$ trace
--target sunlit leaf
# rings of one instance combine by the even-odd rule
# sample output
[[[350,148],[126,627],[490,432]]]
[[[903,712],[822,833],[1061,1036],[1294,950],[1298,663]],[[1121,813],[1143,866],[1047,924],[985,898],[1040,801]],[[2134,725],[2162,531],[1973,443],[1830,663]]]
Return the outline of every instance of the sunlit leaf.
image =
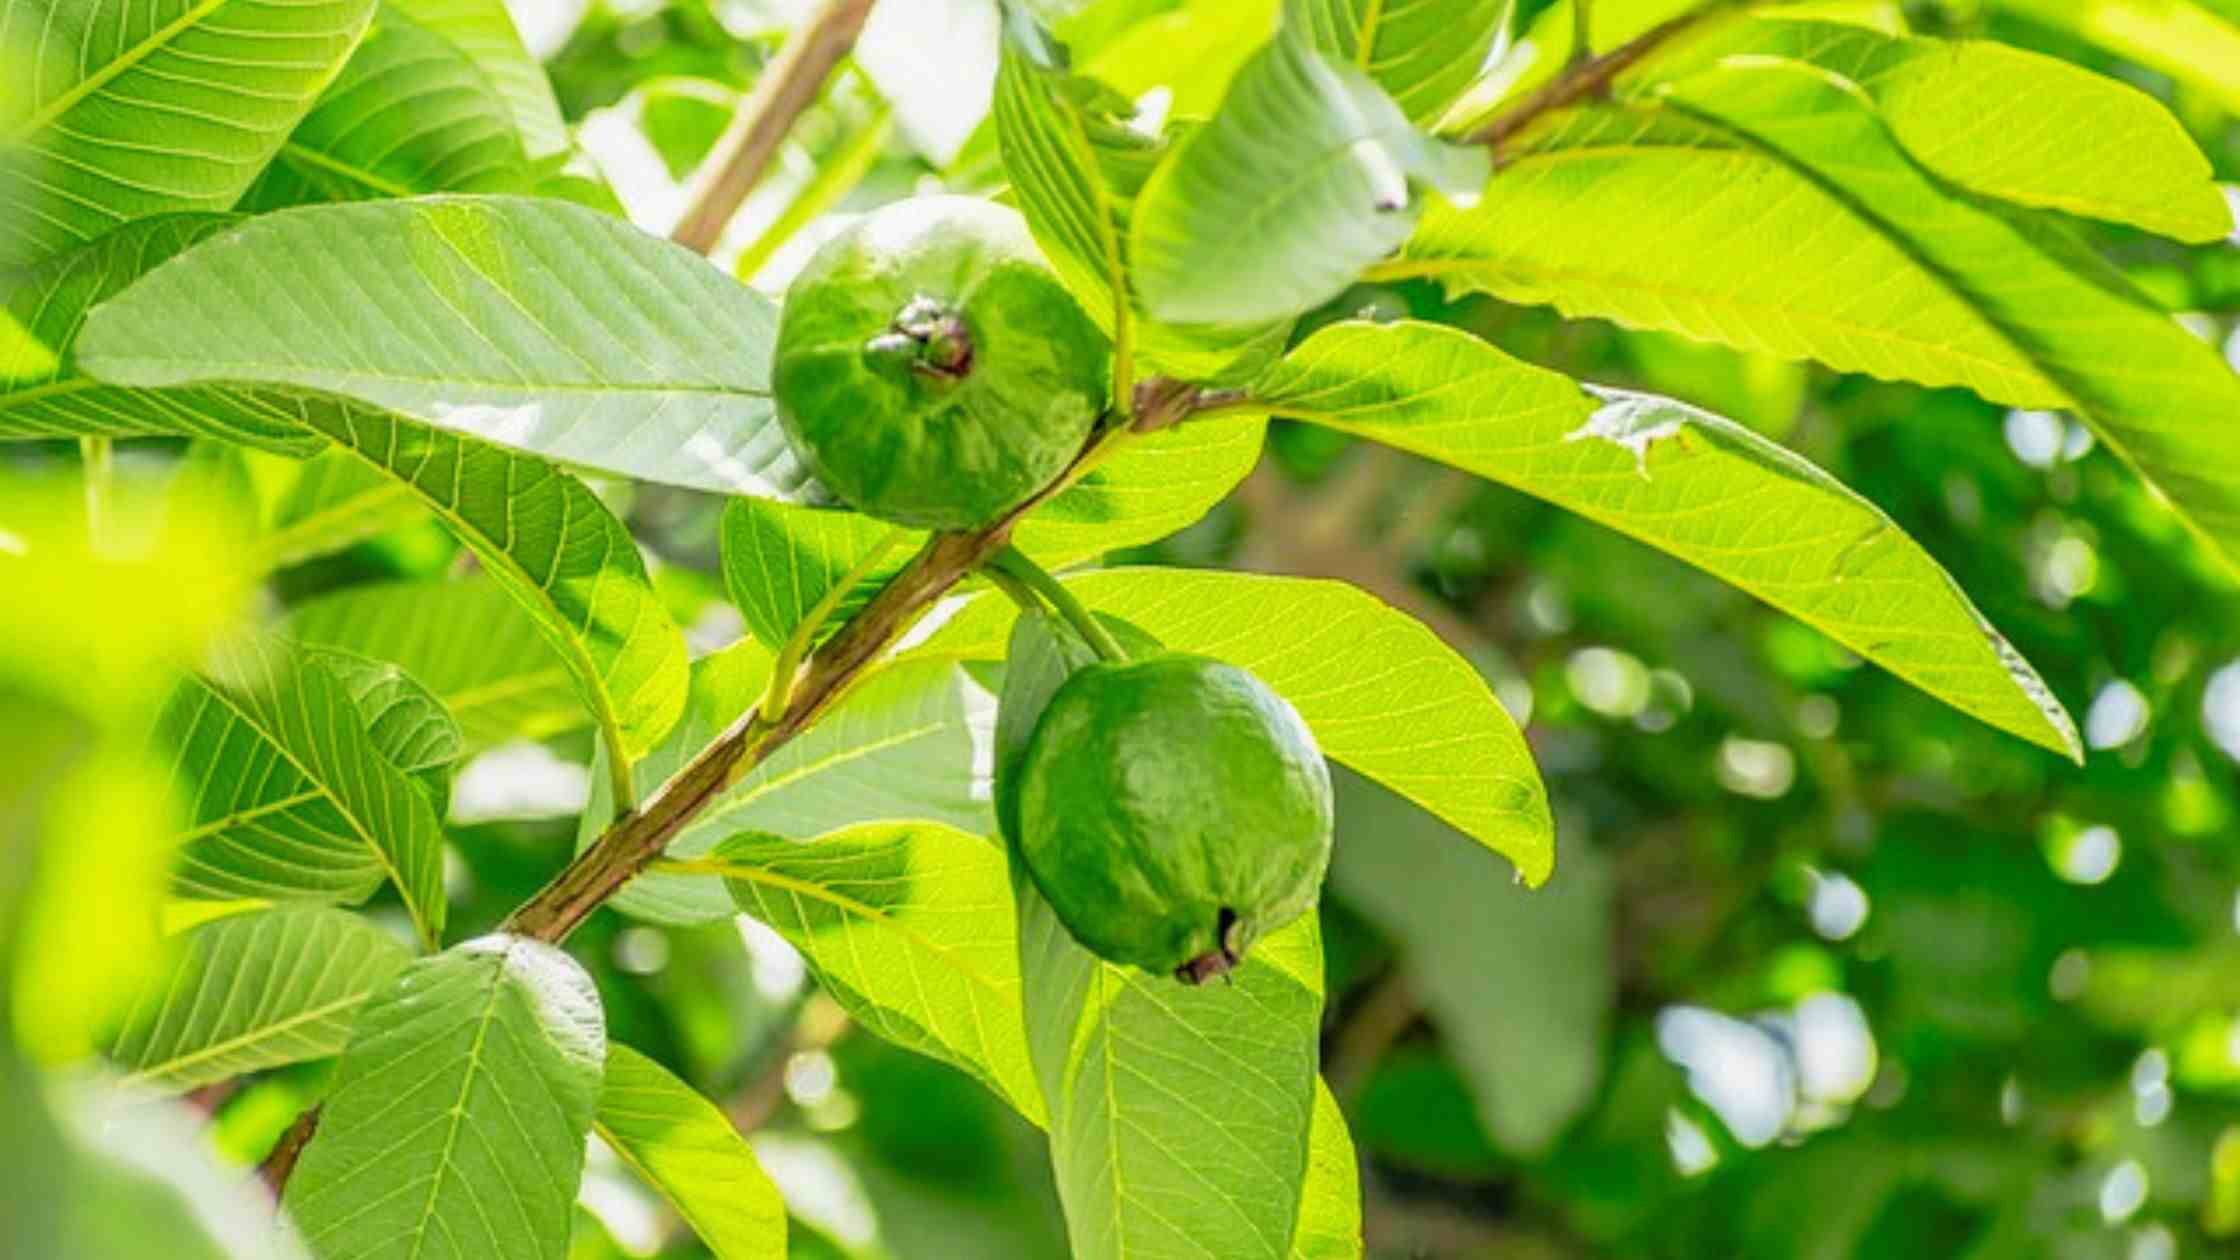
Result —
[[[1307,34],[1315,47],[1336,61],[1354,65],[1380,84],[1413,122],[1423,126],[1435,121],[1477,75],[1508,15],[1512,0],[1286,0],[1284,21]]]
[[[568,149],[567,126],[545,70],[524,46],[504,0],[385,0],[387,5],[426,28],[441,35],[467,54],[478,69],[494,84],[510,108],[524,150],[531,159],[545,158]]]
[[[2240,112],[2240,17],[2191,0],[1991,0],[1992,6],[2075,35],[2170,76],[2216,99],[2227,111]]]
[[[1309,1164],[1301,1195],[1299,1223],[1293,1238],[1290,1260],[1361,1260],[1363,1249],[1361,1170],[1344,1114],[1327,1087],[1317,1084],[1309,1136]]]
[[[451,765],[463,756],[465,745],[460,729],[440,699],[395,663],[367,657],[341,649],[312,645],[299,648],[305,657],[332,673],[351,696],[376,748],[397,768],[410,774]]]
[[[336,552],[370,539],[429,519],[429,511],[410,487],[348,451],[328,450],[304,462],[277,502],[264,533],[256,540],[262,567],[279,568]]]
[[[609,1044],[595,1122],[596,1134],[671,1204],[717,1260],[783,1260],[788,1255],[786,1206],[743,1137],[722,1110],[648,1057],[620,1044]]]

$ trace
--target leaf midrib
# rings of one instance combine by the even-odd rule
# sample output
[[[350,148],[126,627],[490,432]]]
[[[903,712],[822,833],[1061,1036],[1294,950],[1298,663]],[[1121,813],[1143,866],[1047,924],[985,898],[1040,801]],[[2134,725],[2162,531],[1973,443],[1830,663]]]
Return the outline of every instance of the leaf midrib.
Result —
[[[152,1064],[143,1064],[133,1072],[120,1078],[118,1083],[123,1086],[155,1083],[159,1078],[175,1074],[187,1068],[252,1046],[264,1040],[282,1035],[304,1024],[313,1023],[362,1004],[372,995],[371,987],[363,991],[301,1012],[294,1016],[267,1024],[192,1052]]]
[[[10,144],[18,144],[52,124],[90,97],[223,7],[230,0],[202,0],[198,4],[164,26],[150,33],[148,37],[28,116],[21,127],[7,138]]]
[[[427,1240],[448,1171],[451,1166],[476,1076],[481,1067],[481,1058],[502,988],[506,981],[506,951],[496,955],[484,1008],[477,1019],[474,1041],[469,1049],[458,1092],[450,1111],[449,1123],[430,1182],[429,1193],[413,1235],[408,1260],[419,1260]]]

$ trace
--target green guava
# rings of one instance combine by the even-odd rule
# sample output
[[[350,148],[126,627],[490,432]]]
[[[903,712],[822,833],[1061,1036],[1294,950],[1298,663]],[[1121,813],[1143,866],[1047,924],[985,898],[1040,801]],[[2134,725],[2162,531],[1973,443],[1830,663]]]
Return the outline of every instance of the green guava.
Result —
[[[894,203],[863,218],[818,249],[789,289],[781,311],[773,376],[778,418],[817,478],[850,507],[894,523],[944,531],[987,526],[1052,482],[1080,451],[1106,403],[1112,347],[1044,262],[1018,212],[974,197],[930,196]]]
[[[1075,939],[1105,959],[1197,983],[1232,969],[1254,941],[1291,922],[1314,905],[1330,857],[1334,815],[1329,771],[1309,731],[1293,708],[1246,670],[1195,655],[1164,653],[1139,659],[1086,665],[1062,684],[1038,720],[1019,768],[1017,847],[1032,880]]]

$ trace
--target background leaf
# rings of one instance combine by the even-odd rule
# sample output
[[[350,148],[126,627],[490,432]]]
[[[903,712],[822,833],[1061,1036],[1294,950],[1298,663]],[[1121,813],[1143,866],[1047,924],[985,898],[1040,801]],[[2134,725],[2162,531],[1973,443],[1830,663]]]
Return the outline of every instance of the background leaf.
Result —
[[[1554,373],[1531,367],[1460,331],[1427,325],[1342,323],[1316,333],[1259,384],[1259,394],[1281,413],[1378,440],[1517,487],[1668,551],[1794,615],[1961,711],[2064,755],[2082,756],[2074,726],[2041,678],[1983,618],[1945,571],[1878,509],[1799,457],[1722,418],[1662,399],[1612,393],[1599,400]]]
[[[358,1260],[413,1260],[434,1255],[502,1260],[565,1260],[573,1205],[600,1091],[606,1047],[599,1000],[589,976],[560,950],[523,938],[491,935],[413,964],[366,1004],[337,1072],[320,1127],[287,1186],[284,1206],[317,1255]]]
[[[445,910],[442,882],[442,832],[431,807],[375,745],[348,689],[321,664],[275,643],[245,639],[218,661],[209,676],[186,681],[164,714],[158,739],[175,751],[182,796],[192,801],[191,825],[182,839],[177,885],[187,896],[361,902],[385,882],[394,883],[424,941],[439,942]]]
[[[2191,0],[1992,0],[1992,6],[2092,42],[2176,79],[2218,100],[2227,110],[2240,111],[2240,19]]]
[[[348,451],[329,449],[304,462],[277,502],[257,545],[264,568],[278,568],[337,552],[385,533],[425,522],[431,513],[409,486]]]
[[[229,209],[352,51],[373,10],[375,0],[298,0],[285,4],[245,0],[204,0],[190,8],[116,0],[11,0],[5,14],[12,48],[29,71],[27,96],[16,103],[0,147],[26,149],[25,171],[0,181],[0,267],[29,265],[139,218],[176,211]]]
[[[183,1092],[262,1070],[339,1053],[348,1038],[351,1021],[360,1005],[410,961],[409,951],[357,914],[319,908],[283,908],[227,916],[183,933],[179,954],[166,972],[143,990],[105,1054],[123,1073],[124,1086]]]
[[[723,1111],[654,1061],[622,1044],[609,1044],[594,1130],[632,1169],[664,1195],[717,1260],[781,1260],[788,1255],[786,1206],[748,1145]]]
[[[527,198],[444,196],[299,208],[253,218],[214,251],[189,251],[96,311],[81,338],[80,357],[89,372],[112,383],[150,385],[250,380],[340,394],[431,425],[556,460],[695,489],[800,500],[809,482],[776,423],[767,380],[776,308],[690,252],[593,210]]]
[[[548,76],[524,45],[503,0],[385,0],[386,6],[445,38],[467,54],[478,69],[493,83],[510,108],[524,150],[531,159],[545,159],[568,148],[567,128]]]
[[[1486,153],[1447,147],[1421,137],[1379,87],[1353,67],[1332,64],[1297,36],[1279,36],[1244,65],[1213,120],[1181,141],[1143,189],[1131,226],[1134,270],[1146,311],[1179,322],[1253,321],[1294,316],[1339,294],[1364,268],[1408,240],[1420,211],[1419,189],[1426,185],[1473,197],[1491,171]]]
[[[441,36],[385,8],[353,55],[240,202],[244,210],[265,211],[309,203],[409,196],[439,192],[516,191],[528,182],[527,162],[507,104],[494,85],[459,48]]]
[[[305,644],[333,646],[364,657],[394,663],[427,688],[459,725],[468,753],[515,739],[539,739],[582,726],[589,717],[563,664],[525,609],[487,577],[452,581],[395,582],[358,586],[307,602],[292,611],[285,627]]]
[[[1358,67],[1383,87],[1413,123],[1426,126],[1436,121],[1484,66],[1511,8],[1511,0],[1286,0],[1284,22],[1307,36],[1314,46],[1333,60]]]
[[[283,413],[246,391],[221,387],[152,390],[106,386],[76,369],[73,346],[88,311],[176,253],[237,223],[227,215],[181,214],[135,222],[11,277],[0,277],[0,304],[25,341],[0,359],[0,440],[173,435],[206,436],[294,454],[315,450],[320,442]]]
[[[342,683],[357,707],[375,747],[397,768],[409,774],[450,766],[464,755],[464,737],[439,698],[394,663],[369,658],[335,648],[308,646],[300,649],[304,656],[328,670]]]

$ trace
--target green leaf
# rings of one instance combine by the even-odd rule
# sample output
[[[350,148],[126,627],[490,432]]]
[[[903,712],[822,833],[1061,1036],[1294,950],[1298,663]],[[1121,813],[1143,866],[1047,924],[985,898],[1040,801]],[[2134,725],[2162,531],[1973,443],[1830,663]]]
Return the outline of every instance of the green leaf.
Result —
[[[786,1206],[745,1140],[722,1110],[653,1060],[622,1044],[609,1044],[595,1123],[595,1132],[618,1156],[667,1199],[717,1260],[783,1260],[787,1253]]]
[[[1413,619],[1344,583],[1221,572],[1123,568],[1068,576],[1065,584],[1093,609],[1119,616],[1171,649],[1206,654],[1250,670],[1299,710],[1326,756],[1403,795],[1511,861],[1528,884],[1540,885],[1554,867],[1553,827],[1543,786],[1519,731],[1474,668]],[[974,601],[915,650],[926,657],[1000,658],[1015,616],[1007,601],[985,596]],[[1304,627],[1299,635],[1272,635],[1269,627]]]
[[[1505,886],[1482,855],[1456,843],[1451,831],[1415,808],[1350,776],[1338,776],[1340,836],[1332,866],[1332,886],[1399,946],[1409,990],[1428,1012],[1472,1089],[1479,1117],[1499,1145],[1520,1157],[1540,1157],[1594,1096],[1601,1077],[1603,1046],[1615,1013],[1616,983],[1611,955],[1613,878],[1610,862],[1593,845],[1571,844],[1556,878],[1535,893]]]
[[[181,1093],[249,1073],[340,1053],[348,1038],[351,1021],[361,1004],[410,961],[410,952],[368,921],[347,912],[314,908],[284,908],[228,916],[187,931],[171,968],[142,991],[106,1052],[127,1086]]]
[[[1132,224],[1132,255],[1144,309],[1163,320],[1200,323],[1250,321],[1291,317],[1338,295],[1362,270],[1406,241],[1416,226],[1425,184],[1471,199],[1491,172],[1487,153],[1447,146],[1421,136],[1377,85],[1354,67],[1333,64],[1295,36],[1281,36],[1244,65],[1213,121],[1183,139],[1143,189]]]
[[[979,834],[990,830],[987,742],[992,715],[987,697],[953,661],[899,663],[865,677],[821,722],[785,745],[719,797],[672,840],[666,854],[679,860],[704,856],[733,835],[753,832],[806,840],[851,825],[881,821],[927,821]],[[639,783],[649,791],[758,700],[768,677],[771,654],[748,642],[695,663],[693,700],[678,734],[637,767]],[[630,913],[668,923],[702,922],[736,914],[732,899],[716,878],[654,872],[635,880],[612,903]],[[596,781],[578,843],[586,846],[609,814],[610,799]]]
[[[252,381],[339,394],[430,425],[564,462],[701,490],[801,500],[809,481],[776,422],[767,382],[776,308],[693,253],[597,212],[545,199],[444,196],[307,207],[257,217],[227,236],[217,250],[190,250],[94,312],[79,342],[85,370],[115,384],[153,385]]]
[[[901,822],[859,826],[802,841],[763,834],[735,835],[693,868],[723,878],[739,910],[769,925],[802,952],[827,990],[866,1028],[904,1047],[962,1067],[1037,1124],[1044,1113],[1021,1033],[1017,934],[1004,853],[988,840],[937,823]]]
[[[1433,211],[1402,262],[1378,273],[1428,275],[1521,302],[1550,302],[1564,310],[1891,379],[1964,386],[2000,404],[2076,411],[2228,555],[2240,548],[2240,461],[2219,420],[2240,413],[2240,378],[2206,346],[2056,225],[1952,196],[1916,167],[1868,107],[1815,70],[1779,62],[1700,73],[1672,87],[1675,106],[1593,106],[1567,112],[1525,138],[1475,212]],[[1688,206],[1641,231],[1644,206]]]
[[[440,942],[445,906],[442,882],[442,832],[431,805],[375,745],[348,689],[320,662],[271,642],[244,639],[218,655],[208,676],[185,681],[164,713],[158,739],[175,752],[182,795],[193,802],[189,828],[183,837],[176,883],[184,895],[216,898],[360,902],[386,882],[395,884],[424,942]]]
[[[807,613],[884,539],[900,531],[902,542],[888,548],[884,561],[842,602],[828,626],[834,630],[872,595],[884,581],[905,566],[925,536],[920,531],[902,530],[853,512],[812,509],[740,497],[728,503],[721,521],[721,562],[726,588],[753,638],[775,649],[784,645]]]
[[[1423,126],[1435,122],[1477,76],[1507,18],[1511,0],[1286,0],[1284,22],[1306,34],[1314,46],[1334,61],[1358,67],[1381,85],[1412,122]]]
[[[1203,1256],[1210,1260],[1285,1260],[1299,1226],[1316,1088],[1317,1039],[1322,1002],[1321,941],[1312,915],[1260,942],[1230,983],[1193,987],[1102,962],[1075,943],[1030,884],[1018,883],[1021,967],[1029,1048],[1048,1109],[1053,1164],[1076,1260],[1141,1260],[1146,1257]]]
[[[497,585],[521,604],[571,676],[604,741],[625,760],[635,760],[665,735],[681,708],[688,682],[685,644],[652,587],[635,542],[624,525],[579,480],[544,463],[489,445],[350,405],[307,404],[304,420],[340,445],[408,484],[455,536],[478,557]]]
[[[582,968],[556,948],[523,938],[496,934],[413,964],[366,1004],[340,1063],[319,1129],[288,1184],[283,1204],[316,1255],[357,1260],[565,1260],[574,1203],[599,1094],[606,1048],[598,994]]]
[[[160,6],[129,0],[12,0],[6,15],[11,44],[30,71],[26,94],[0,134],[0,149],[24,149],[26,171],[0,181],[0,268],[29,265],[132,221],[167,212],[228,210],[246,189],[348,56],[371,16],[375,0],[309,0],[281,5],[255,0],[209,0]]]
[[[300,649],[303,656],[328,670],[344,685],[357,707],[375,747],[398,769],[411,774],[452,765],[463,757],[465,746],[459,727],[440,699],[397,665],[336,648],[307,645]]]
[[[274,162],[242,198],[242,209],[259,212],[310,203],[410,196],[437,192],[516,191],[528,182],[528,164],[510,112],[491,81],[450,40],[385,10],[340,74],[288,138]]]
[[[1361,1171],[1343,1111],[1327,1087],[1317,1083],[1309,1137],[1309,1165],[1301,1195],[1300,1218],[1293,1238],[1290,1260],[1360,1260],[1363,1255],[1363,1229],[1361,1207]]]
[[[1942,567],[1879,509],[1800,457],[1732,422],[1666,399],[1608,391],[1591,395],[1563,376],[1521,362],[1459,330],[1409,322],[1382,326],[1348,321],[1315,333],[1259,384],[1255,392],[1280,414],[1376,440],[1524,490],[1677,556],[1789,613],[1939,699],[1989,724],[2072,758],[2082,756],[2074,726],[2039,676],[1984,619]]]
[[[1858,25],[1785,19],[1777,16],[1728,24],[1644,72],[1669,82],[1732,59],[1780,58],[1815,66],[1841,77],[1871,100],[1900,147],[1929,171],[1967,190],[2009,201],[2123,223],[2191,242],[2217,242],[2233,231],[2233,218],[2207,159],[2173,115],[2146,92],[2056,59],[1987,41],[1893,37]]]
[[[430,513],[410,487],[348,451],[329,449],[304,462],[281,496],[262,537],[257,540],[260,569],[276,569],[337,552],[386,533],[426,521]]]
[[[135,222],[0,282],[0,307],[25,341],[0,359],[0,441],[98,436],[186,435],[211,437],[289,453],[308,453],[320,440],[293,423],[285,413],[246,391],[219,386],[157,391],[104,385],[78,370],[72,352],[87,312],[171,256],[232,226],[238,220],[226,215],[182,214]]]
[[[1184,0],[1169,11],[1136,23],[1130,30],[1098,48],[1083,68],[1088,75],[1109,84],[1131,101],[1162,85],[1172,90],[1171,114],[1180,117],[1209,117],[1244,62],[1278,30],[1279,0]]]
[[[1990,0],[1991,6],[2068,33],[2169,76],[2217,101],[2228,111],[2240,114],[2240,24],[2193,0]]]
[[[524,150],[531,159],[542,159],[567,150],[569,142],[565,121],[545,70],[525,47],[503,0],[385,0],[386,7],[445,37],[467,55],[496,88],[509,107]]]
[[[429,691],[458,724],[468,753],[515,739],[540,739],[580,727],[588,717],[564,666],[524,609],[490,580],[479,579],[391,583],[352,588],[302,605],[291,613],[285,629],[305,644],[330,646],[397,665]]]

